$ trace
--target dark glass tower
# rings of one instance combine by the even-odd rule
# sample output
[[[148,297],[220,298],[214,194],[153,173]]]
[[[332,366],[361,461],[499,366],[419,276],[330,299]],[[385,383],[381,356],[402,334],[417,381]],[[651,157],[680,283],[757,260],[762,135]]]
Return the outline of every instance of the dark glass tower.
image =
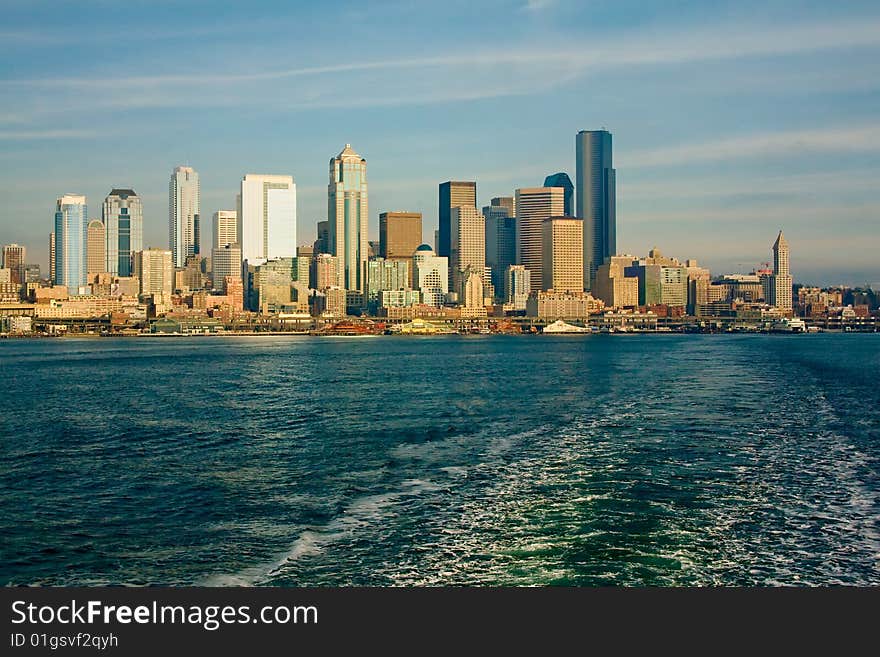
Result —
[[[568,174],[563,172],[559,172],[546,177],[543,186],[546,187],[562,187],[564,190],[564,210],[565,216],[573,217],[574,207],[574,186]]]
[[[576,136],[576,185],[577,197],[576,216],[584,220],[584,288],[590,290],[598,267],[610,256],[616,254],[616,211],[615,172],[612,161],[612,134],[605,130],[592,131],[580,131]]]

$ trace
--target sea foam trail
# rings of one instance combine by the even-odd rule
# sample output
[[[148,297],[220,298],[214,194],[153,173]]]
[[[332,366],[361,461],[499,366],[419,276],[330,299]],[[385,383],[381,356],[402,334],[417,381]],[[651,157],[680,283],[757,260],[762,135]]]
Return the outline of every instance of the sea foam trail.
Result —
[[[209,576],[198,584],[204,586],[258,586],[267,584],[284,570],[285,566],[307,556],[319,554],[327,546],[354,535],[356,531],[387,516],[391,510],[401,499],[439,490],[443,488],[433,482],[417,479],[411,479],[401,482],[399,489],[386,493],[364,496],[356,499],[337,517],[317,528],[304,530],[287,550],[274,559],[261,565],[249,567],[233,574],[217,574]]]

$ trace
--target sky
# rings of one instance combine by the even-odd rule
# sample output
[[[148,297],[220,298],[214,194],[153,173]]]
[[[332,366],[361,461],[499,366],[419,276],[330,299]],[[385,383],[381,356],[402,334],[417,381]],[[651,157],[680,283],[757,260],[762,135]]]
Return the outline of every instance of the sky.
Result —
[[[65,193],[86,194],[93,218],[112,187],[132,187],[144,200],[144,246],[168,246],[168,184],[173,167],[187,163],[201,173],[203,252],[210,250],[210,218],[217,209],[231,209],[244,173],[291,174],[298,185],[298,244],[312,243],[317,221],[327,218],[328,161],[349,142],[368,162],[370,239],[377,239],[379,213],[388,210],[422,211],[427,242],[437,224],[438,183],[452,179],[477,181],[478,204],[542,183],[545,176],[562,170],[574,177],[575,133],[604,127],[613,133],[617,189],[617,251],[644,256],[652,246],[680,259],[694,258],[717,274],[747,271],[771,259],[770,247],[781,228],[791,246],[792,273],[798,283],[880,285],[880,5],[875,2],[620,0],[394,0],[250,3],[195,0],[0,0],[0,242],[27,245],[28,260],[46,267],[48,234],[53,228],[55,199]]]

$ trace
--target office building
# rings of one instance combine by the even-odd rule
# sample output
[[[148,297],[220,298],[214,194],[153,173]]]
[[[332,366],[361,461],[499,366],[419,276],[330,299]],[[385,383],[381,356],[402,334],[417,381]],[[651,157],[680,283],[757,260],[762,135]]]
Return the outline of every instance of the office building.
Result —
[[[227,284],[227,280],[231,277],[236,277],[241,279],[242,273],[242,265],[241,248],[239,244],[235,243],[228,243],[221,247],[215,247],[212,251],[212,282],[214,290],[219,290],[228,295]]]
[[[25,281],[24,271],[26,258],[26,247],[16,244],[9,244],[2,247],[2,258],[0,258],[0,267],[10,270],[10,283],[17,285],[22,285]]]
[[[293,258],[296,253],[296,187],[293,177],[289,175],[259,174],[246,174],[241,181],[240,204],[238,211],[237,234],[242,254],[242,260],[252,265],[258,265],[270,259]]]
[[[485,267],[485,223],[482,213],[474,206],[457,206],[450,209],[450,231],[451,239],[449,260],[452,271],[452,278],[453,288],[461,299],[462,289],[466,279],[465,272],[478,271],[482,277]]]
[[[315,258],[315,289],[322,290],[333,286],[337,286],[338,278],[338,264],[336,256],[325,253],[319,253]]]
[[[366,160],[354,151],[347,143],[337,157],[330,159],[328,194],[328,230],[329,250],[337,259],[338,274],[337,285],[347,290],[365,291],[365,266],[368,259],[368,197]]]
[[[770,277],[769,284],[769,296],[768,303],[786,313],[791,313],[793,305],[793,293],[792,278],[790,274],[790,253],[789,246],[781,229],[772,247],[774,259],[773,273]]]
[[[485,223],[486,265],[491,271],[491,281],[497,296],[503,299],[507,297],[507,291],[505,285],[507,268],[516,263],[516,226],[514,197],[496,197],[491,200],[490,205],[482,207]]]
[[[414,282],[422,297],[422,301],[425,305],[437,307],[442,306],[449,291],[448,284],[449,279],[448,272],[448,258],[436,255],[430,245],[424,244],[418,247],[413,256],[414,276]]]
[[[639,306],[639,277],[626,276],[626,268],[631,266],[639,260],[633,256],[610,256],[597,270],[594,284],[593,295],[604,303],[607,308],[634,308]]]
[[[584,220],[584,287],[589,290],[598,267],[609,257],[616,253],[616,187],[612,156],[612,134],[605,130],[592,131],[580,131],[576,136],[576,187],[577,197],[576,216]]]
[[[213,248],[216,249],[222,248],[229,244],[235,244],[239,242],[238,237],[238,214],[237,210],[218,210],[213,215]]]
[[[526,315],[548,320],[565,319],[572,319],[587,320],[590,314],[599,313],[604,307],[602,301],[595,299],[590,293],[574,292],[536,291],[529,296],[526,307]]]
[[[557,187],[542,187],[538,188],[523,188],[515,190],[517,264],[524,264],[531,274],[531,290],[540,290],[543,283],[543,253],[542,240],[544,219],[555,216],[562,216],[564,208],[564,189]]]
[[[56,283],[67,287],[71,294],[76,294],[80,288],[87,284],[87,227],[88,223],[86,197],[81,195],[65,195],[56,200],[55,223],[55,245],[54,249],[55,279]]]
[[[56,262],[55,246],[56,246],[55,234],[54,231],[49,234],[49,246],[48,250],[49,254],[49,278],[50,284],[54,285],[56,280],[56,272],[55,268]]]
[[[109,195],[105,198],[102,209],[102,213],[105,235],[105,267],[102,271],[123,277],[132,276],[132,254],[143,249],[143,210],[141,200],[132,189],[112,189]]]
[[[460,206],[476,207],[476,182],[462,181],[448,181],[439,185],[439,210],[438,215],[439,225],[436,243],[436,254],[440,257],[449,257],[451,253],[451,218],[452,208]]]
[[[560,292],[583,292],[583,220],[571,217],[549,217],[542,222],[542,289]]]
[[[155,303],[170,303],[174,282],[173,256],[171,251],[157,248],[151,248],[135,252],[133,260],[135,273],[139,281],[139,294],[152,296]]]
[[[173,255],[174,268],[184,267],[188,258],[199,254],[200,190],[199,174],[190,166],[178,166],[173,171],[169,186],[169,246]]]
[[[107,244],[105,226],[101,220],[95,219],[88,222],[87,231],[87,273],[90,283],[96,274],[102,273],[106,273],[107,261],[106,252]]]
[[[325,220],[317,222],[317,238],[313,245],[314,254],[330,253],[329,240],[329,222]]]
[[[574,205],[574,186],[568,174],[563,172],[559,172],[546,177],[543,186],[546,187],[561,187],[564,191],[564,215],[571,217],[575,216]]]
[[[522,311],[526,309],[526,304],[531,292],[531,276],[529,271],[522,265],[511,265],[507,268],[505,276],[506,304],[511,310]]]

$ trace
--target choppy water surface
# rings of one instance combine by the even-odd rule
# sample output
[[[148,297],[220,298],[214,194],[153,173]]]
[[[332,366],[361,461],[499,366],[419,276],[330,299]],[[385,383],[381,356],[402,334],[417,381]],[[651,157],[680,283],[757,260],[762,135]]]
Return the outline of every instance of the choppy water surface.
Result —
[[[880,584],[880,335],[821,335],[800,336],[666,336],[359,338],[278,337],[136,340],[0,341],[0,584],[542,585]]]

